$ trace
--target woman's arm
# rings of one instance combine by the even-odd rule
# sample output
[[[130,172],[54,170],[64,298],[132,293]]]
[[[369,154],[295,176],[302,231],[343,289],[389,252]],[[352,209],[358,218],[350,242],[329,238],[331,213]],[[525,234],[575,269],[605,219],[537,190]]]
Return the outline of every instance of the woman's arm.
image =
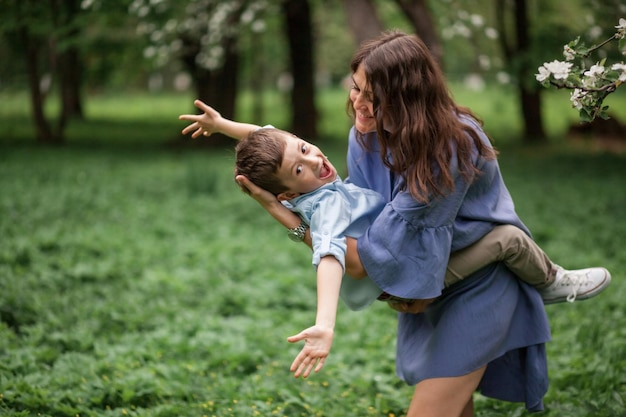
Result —
[[[260,128],[261,126],[245,123],[236,122],[222,117],[216,110],[199,100],[195,100],[194,105],[204,113],[197,115],[188,114],[179,116],[179,120],[185,120],[193,122],[182,130],[183,135],[191,133],[192,138],[196,138],[202,135],[209,136],[214,133],[221,133],[232,138],[239,140],[243,139],[251,132]]]
[[[265,210],[281,224],[288,229],[292,229],[297,227],[301,221],[300,217],[296,214],[292,212],[287,208],[271,193],[255,185],[246,177],[242,175],[239,175],[234,178],[240,187],[247,190],[252,198],[256,200]],[[312,248],[312,241],[309,230],[307,229],[303,242]]]
[[[353,238],[346,237],[346,245],[347,245],[345,257],[345,263],[346,273],[353,278],[358,279],[363,278],[368,275],[361,262],[359,254],[357,248],[357,240]]]

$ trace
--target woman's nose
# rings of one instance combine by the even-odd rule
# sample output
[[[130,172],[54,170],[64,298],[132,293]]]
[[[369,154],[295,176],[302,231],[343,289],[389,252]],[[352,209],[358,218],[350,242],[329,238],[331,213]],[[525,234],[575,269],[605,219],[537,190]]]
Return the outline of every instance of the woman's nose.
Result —
[[[358,93],[353,101],[354,107],[362,107],[366,105],[366,102],[362,94],[360,92],[359,95]]]

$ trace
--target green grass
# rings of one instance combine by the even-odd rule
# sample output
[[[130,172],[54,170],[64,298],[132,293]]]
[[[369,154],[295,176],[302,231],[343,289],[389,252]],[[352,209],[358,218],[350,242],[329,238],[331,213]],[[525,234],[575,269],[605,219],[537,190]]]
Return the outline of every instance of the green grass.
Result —
[[[29,126],[18,126],[21,115],[12,113],[9,125],[15,136],[1,136],[0,147],[0,415],[9,417],[44,416],[292,416],[402,416],[413,391],[394,376],[395,314],[381,303],[359,314],[341,306],[333,351],[321,373],[304,380],[294,380],[287,369],[300,347],[286,343],[286,337],[313,323],[315,304],[315,280],[308,249],[287,241],[284,230],[235,186],[232,177],[233,150],[162,146],[176,136],[182,125],[175,116],[189,110],[189,97],[151,97],[162,104],[146,107],[146,100],[104,98],[87,109],[91,120],[70,125],[68,147],[48,148],[25,143]],[[626,256],[623,247],[626,225],[625,155],[588,154],[556,144],[525,148],[513,142],[501,145],[501,166],[519,214],[554,261],[570,268],[601,264],[613,271],[612,287],[592,301],[547,306],[554,340],[548,344],[551,389],[545,399],[548,417],[626,416],[626,312],[624,308]],[[490,400],[477,395],[477,416],[524,416],[523,406]],[[345,131],[331,132],[329,123],[324,138],[339,137],[327,150],[330,157],[342,167]],[[337,118],[344,116],[336,110],[325,110]]]

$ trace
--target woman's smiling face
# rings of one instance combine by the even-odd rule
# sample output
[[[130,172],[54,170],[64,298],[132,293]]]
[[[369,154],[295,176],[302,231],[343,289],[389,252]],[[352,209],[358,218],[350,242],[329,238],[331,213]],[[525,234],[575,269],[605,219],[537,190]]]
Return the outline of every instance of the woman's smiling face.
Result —
[[[280,180],[289,191],[285,192],[283,198],[279,194],[279,199],[291,199],[299,195],[311,192],[326,184],[333,182],[337,176],[337,171],[318,147],[295,136],[290,135],[286,137],[286,141],[282,163],[277,173]]]
[[[374,117],[373,106],[373,95],[367,84],[364,70],[360,64],[358,68],[352,76],[352,82],[353,84],[350,91],[350,100],[353,106],[355,114],[355,126],[358,131],[362,133],[367,133],[376,130],[376,121]]]

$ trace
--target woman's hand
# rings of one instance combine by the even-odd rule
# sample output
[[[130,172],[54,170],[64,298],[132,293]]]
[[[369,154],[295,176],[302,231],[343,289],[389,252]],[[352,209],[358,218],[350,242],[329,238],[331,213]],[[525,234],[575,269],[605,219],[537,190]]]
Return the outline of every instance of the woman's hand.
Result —
[[[276,196],[251,182],[248,178],[242,175],[238,175],[234,178],[244,192],[248,192],[252,198],[256,200],[274,219],[288,229],[292,229],[296,227],[300,224],[301,220],[299,216],[291,211],[280,202]],[[309,229],[305,234],[304,243],[310,247],[311,247],[312,243]]]
[[[404,313],[409,313],[414,314],[421,313],[437,298],[432,298],[430,299],[420,299],[409,302],[389,302],[389,307],[399,312]]]
[[[193,122],[181,131],[185,135],[191,133],[192,138],[196,138],[202,135],[209,136],[214,133],[220,133],[217,126],[223,120],[221,114],[200,100],[195,100],[194,105],[203,112],[203,114],[195,115],[187,114],[178,116],[180,120],[185,120]]]
[[[269,211],[270,207],[278,203],[282,208],[282,205],[274,195],[268,191],[262,188],[257,186],[253,183],[246,177],[242,175],[236,175],[235,180],[242,190],[250,195],[254,199],[264,208]]]
[[[333,329],[316,325],[302,331],[296,335],[288,337],[288,342],[293,343],[303,340],[305,341],[305,345],[293,362],[290,368],[296,378],[300,377],[307,378],[312,371],[319,372],[322,368],[329,353],[331,348],[334,335]]]

